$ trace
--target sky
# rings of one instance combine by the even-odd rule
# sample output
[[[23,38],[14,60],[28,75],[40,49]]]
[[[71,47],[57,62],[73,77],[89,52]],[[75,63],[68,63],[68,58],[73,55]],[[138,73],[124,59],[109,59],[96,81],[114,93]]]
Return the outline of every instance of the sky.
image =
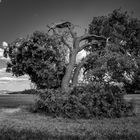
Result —
[[[46,25],[54,22],[58,22],[61,20],[67,20],[72,22],[73,23],[81,26],[81,30],[83,28],[87,28],[93,17],[96,16],[106,15],[111,12],[115,9],[120,7],[124,10],[126,10],[129,12],[134,12],[134,16],[140,18],[140,1],[138,0],[1,0],[0,5],[0,43],[3,41],[11,42],[12,41],[19,37],[26,37],[27,35],[32,33],[33,31],[38,30],[47,31],[47,29]]]
[[[61,21],[62,20],[66,20],[72,22],[73,24],[80,25],[79,29],[79,33],[83,33],[81,32],[86,28],[88,28],[88,26],[94,16],[99,16],[106,15],[110,13],[115,9],[119,8],[121,7],[125,12],[125,10],[132,14],[133,11],[133,17],[136,17],[140,19],[140,0],[0,0],[0,46],[4,40],[5,41],[9,43],[15,40],[16,38],[21,37],[25,37],[30,34],[37,30],[46,31],[47,31],[47,29],[46,25]],[[22,84],[22,80],[17,80],[17,82],[15,78],[12,82],[11,76],[4,72],[4,69],[0,69],[0,86],[0,90],[5,88],[9,85],[7,84],[6,86],[6,82],[1,82],[3,77],[9,77],[9,82],[11,82],[10,87],[7,87],[13,90],[18,90],[27,87],[29,87],[29,81],[24,79],[24,76],[23,78],[23,82]],[[2,58],[3,60],[2,54],[2,50],[0,50],[0,59]],[[15,85],[17,85],[17,88],[15,88]],[[20,85],[20,88],[18,88],[18,85]],[[8,78],[7,78],[7,82],[8,82]]]

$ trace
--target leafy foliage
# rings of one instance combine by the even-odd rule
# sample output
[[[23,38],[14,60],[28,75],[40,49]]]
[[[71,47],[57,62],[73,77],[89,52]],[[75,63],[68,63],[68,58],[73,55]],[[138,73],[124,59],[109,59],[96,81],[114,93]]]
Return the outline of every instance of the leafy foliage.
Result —
[[[48,115],[60,116],[72,118],[83,118],[104,117],[117,117],[126,116],[132,114],[133,106],[129,103],[125,102],[123,98],[124,92],[121,90],[116,86],[114,86],[106,85],[102,83],[98,83],[94,85],[86,85],[85,87],[81,86],[77,87],[67,96],[60,90],[48,89],[40,91],[39,92],[39,98],[36,104],[36,108],[35,109],[36,111],[40,110],[45,112]]]
[[[94,17],[89,27],[89,33],[94,34],[100,35],[104,35],[106,37],[110,37],[112,41],[112,42],[117,44],[122,40],[126,41],[127,45],[128,46],[121,46],[123,49],[128,50],[131,54],[132,52],[136,55],[140,54],[139,53],[139,48],[140,42],[139,38],[140,32],[140,20],[139,20],[135,18],[131,18],[127,12],[122,12],[121,9],[117,9],[107,16],[95,17]]]
[[[130,17],[128,13],[127,12],[123,12],[119,9],[117,9],[107,16],[95,17],[94,17],[90,25],[89,26],[89,33],[92,34],[102,35],[108,38],[106,43],[104,42],[101,43],[85,49],[91,54],[90,60],[89,58],[87,62],[84,66],[84,70],[85,77],[88,81],[92,81],[97,80],[104,81],[105,76],[108,75],[108,77],[111,77],[106,81],[111,82],[123,82],[126,88],[126,86],[131,84],[133,80],[136,81],[137,77],[137,73],[139,69],[140,55],[139,56],[140,50],[140,20]],[[93,52],[96,55],[92,56]],[[89,42],[91,41],[90,39]]]
[[[43,89],[44,88],[56,88],[60,87],[63,76],[65,72],[65,51],[62,44],[57,36],[50,36],[47,34],[37,31],[38,32],[34,32],[31,36],[26,39],[20,39],[16,40],[10,44],[9,50],[6,50],[4,54],[9,56],[11,61],[7,66],[7,71],[12,71],[12,73],[16,76],[20,76],[25,74],[29,75],[31,82],[35,83],[38,89],[39,88]]]

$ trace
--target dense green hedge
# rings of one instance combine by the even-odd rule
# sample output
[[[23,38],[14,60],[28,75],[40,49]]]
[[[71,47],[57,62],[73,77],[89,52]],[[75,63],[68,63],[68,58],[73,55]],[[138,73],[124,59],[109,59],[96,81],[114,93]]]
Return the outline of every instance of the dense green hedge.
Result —
[[[98,84],[82,86],[75,87],[75,88],[72,93],[68,95],[62,92],[61,90],[57,89],[58,90],[52,89],[41,90],[37,93],[39,93],[39,98],[36,103],[34,111],[42,111],[49,115],[58,116],[60,116],[72,118],[82,118],[103,117],[107,117],[112,118],[125,116],[132,115],[132,113],[133,107],[131,103],[126,102],[123,98],[123,97],[125,93],[121,89],[116,86],[112,86],[105,84],[98,83]]]

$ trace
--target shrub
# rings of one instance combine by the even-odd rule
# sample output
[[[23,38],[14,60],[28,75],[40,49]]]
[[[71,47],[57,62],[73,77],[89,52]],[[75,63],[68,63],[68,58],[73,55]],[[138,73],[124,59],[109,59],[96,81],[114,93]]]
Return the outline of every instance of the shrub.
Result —
[[[38,92],[39,98],[36,103],[35,108],[36,111],[41,111],[45,112],[49,115],[58,116],[62,116],[72,118],[82,118],[103,117],[107,117],[111,118],[125,116],[132,114],[133,106],[129,103],[124,100],[123,97],[125,93],[124,91],[120,89],[116,86],[112,86],[105,84],[98,83],[96,84],[91,84],[84,86],[79,86],[75,87],[73,91],[68,95],[64,93],[59,89],[56,90],[54,89],[39,90]]]

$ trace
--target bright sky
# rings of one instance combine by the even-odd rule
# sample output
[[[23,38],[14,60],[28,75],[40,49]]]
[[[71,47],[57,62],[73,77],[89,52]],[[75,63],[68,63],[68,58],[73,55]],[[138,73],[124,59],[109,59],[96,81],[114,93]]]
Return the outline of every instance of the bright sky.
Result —
[[[78,29],[82,31],[82,28],[88,28],[89,23],[91,22],[93,17],[96,16],[106,15],[111,12],[115,9],[120,7],[124,10],[126,10],[131,13],[133,10],[133,16],[139,18],[140,18],[140,0],[0,0],[0,46],[4,40],[5,41],[9,43],[19,37],[26,37],[27,35],[32,33],[33,31],[38,30],[47,31],[46,25],[54,22],[58,22],[61,20],[66,20],[70,21],[75,24],[79,25],[82,27]],[[0,70],[0,90],[7,87],[8,88],[13,90],[17,90],[22,89],[28,87],[29,83],[27,80],[11,80],[11,75],[7,75],[5,72]],[[0,49],[0,55],[2,55],[2,51]],[[10,76],[9,80],[5,78]],[[8,85],[5,83],[9,81]],[[4,59],[1,56],[0,59]],[[4,78],[6,79],[5,81]]]
[[[12,74],[8,73],[5,72],[5,68],[1,68],[3,69],[0,69],[0,90],[4,90],[15,91],[21,91],[25,89],[29,89],[30,87],[30,81],[29,81],[27,76],[18,77],[17,79],[17,77],[13,77]]]

